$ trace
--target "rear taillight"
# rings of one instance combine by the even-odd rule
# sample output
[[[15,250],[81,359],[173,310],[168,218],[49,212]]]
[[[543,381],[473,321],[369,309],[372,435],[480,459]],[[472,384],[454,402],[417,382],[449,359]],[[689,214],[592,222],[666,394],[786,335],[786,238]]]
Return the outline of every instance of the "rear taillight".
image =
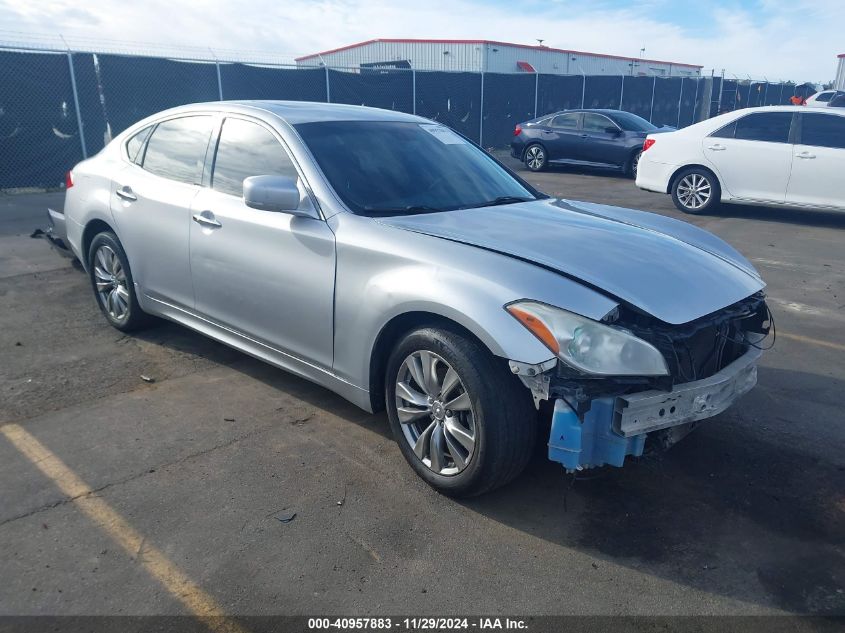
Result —
[[[521,126],[518,124],[514,127],[513,136],[518,136],[521,134],[522,130]]]
[[[642,151],[644,152],[654,145],[656,141],[654,140],[656,139],[647,138],[644,142]]]
[[[73,180],[73,175],[72,171],[67,171],[65,177],[65,183],[66,189],[68,189],[72,187],[74,183]]]

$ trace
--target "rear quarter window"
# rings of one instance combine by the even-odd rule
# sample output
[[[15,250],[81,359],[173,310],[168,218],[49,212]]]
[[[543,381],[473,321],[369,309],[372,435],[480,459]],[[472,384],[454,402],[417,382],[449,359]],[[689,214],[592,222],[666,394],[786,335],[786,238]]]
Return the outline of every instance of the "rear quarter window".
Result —
[[[125,145],[128,159],[133,163],[140,164],[143,157],[141,151],[153,127],[154,126],[148,126],[129,138]]]

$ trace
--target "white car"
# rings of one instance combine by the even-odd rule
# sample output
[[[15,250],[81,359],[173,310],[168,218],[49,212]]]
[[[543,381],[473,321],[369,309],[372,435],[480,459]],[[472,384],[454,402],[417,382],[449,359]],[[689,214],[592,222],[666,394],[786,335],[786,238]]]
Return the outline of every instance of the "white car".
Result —
[[[811,110],[801,106],[772,106],[744,109],[724,114],[674,132],[646,137],[635,184],[643,190],[671,194],[675,205],[683,212],[697,214],[712,212],[721,202],[845,211],[845,109],[836,108]]]
[[[816,93],[806,98],[805,105],[809,107],[827,107],[833,97],[837,94],[838,90],[826,90]]]

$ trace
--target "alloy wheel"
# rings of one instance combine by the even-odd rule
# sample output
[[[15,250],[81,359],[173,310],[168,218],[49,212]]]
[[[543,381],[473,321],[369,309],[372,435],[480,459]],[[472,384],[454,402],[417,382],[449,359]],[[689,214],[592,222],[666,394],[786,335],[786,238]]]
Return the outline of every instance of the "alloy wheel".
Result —
[[[102,245],[97,250],[94,257],[94,275],[96,288],[101,304],[112,318],[119,322],[125,319],[128,314],[130,301],[126,275],[119,258],[112,248],[106,245]]]
[[[707,205],[710,200],[712,193],[712,187],[710,181],[703,175],[696,173],[692,173],[683,177],[679,183],[677,189],[677,198],[684,207],[688,209],[697,210],[702,208]]]
[[[396,379],[395,392],[396,411],[404,437],[419,460],[432,471],[445,476],[456,475],[465,469],[474,456],[477,442],[477,430],[470,396],[457,372],[440,356],[432,352],[421,350],[409,355],[401,365]]]
[[[535,145],[529,148],[526,153],[526,162],[529,168],[533,170],[537,170],[543,167],[545,160],[545,155],[544,150],[540,147]]]
[[[633,176],[636,178],[638,170],[638,167],[640,160],[642,152],[637,152],[634,156],[632,160],[631,171]]]

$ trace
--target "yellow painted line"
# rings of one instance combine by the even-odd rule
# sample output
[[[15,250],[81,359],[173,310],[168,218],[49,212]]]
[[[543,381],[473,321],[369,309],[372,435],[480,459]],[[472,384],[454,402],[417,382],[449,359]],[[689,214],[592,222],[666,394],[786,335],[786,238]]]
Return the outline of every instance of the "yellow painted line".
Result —
[[[0,425],[0,430],[8,441],[59,488],[86,515],[142,566],[194,615],[210,629],[218,633],[247,633],[238,623],[227,617],[220,605],[171,562],[163,553],[153,546],[122,517],[101,498],[93,495],[90,487],[53,453],[29,433],[17,424]]]
[[[845,352],[845,345],[795,334],[778,331],[777,336],[792,340],[811,344],[836,350]]]

